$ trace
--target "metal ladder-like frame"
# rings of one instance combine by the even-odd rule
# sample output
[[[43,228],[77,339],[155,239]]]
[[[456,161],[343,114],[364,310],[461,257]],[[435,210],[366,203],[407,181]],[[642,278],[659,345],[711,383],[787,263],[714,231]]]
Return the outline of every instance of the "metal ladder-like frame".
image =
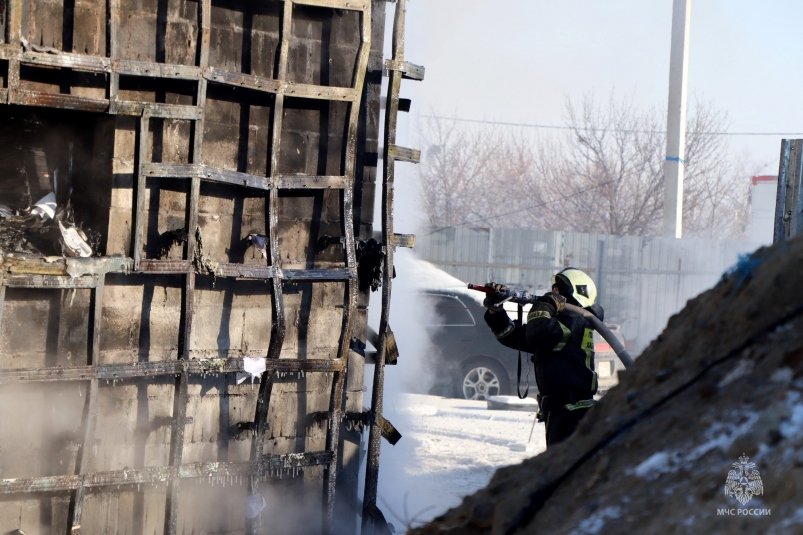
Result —
[[[0,44],[0,58],[8,62],[8,89],[0,89],[0,103],[42,106],[139,117],[132,256],[105,262],[100,270],[96,259],[70,259],[72,266],[87,265],[87,273],[69,277],[62,266],[54,266],[50,274],[0,273],[0,322],[7,288],[92,289],[91,324],[87,365],[72,367],[0,370],[0,384],[40,382],[90,381],[83,419],[83,441],[78,453],[76,474],[0,481],[0,494],[73,491],[70,507],[68,533],[79,534],[86,489],[168,483],[164,533],[176,533],[180,482],[188,478],[250,476],[252,490],[281,472],[323,466],[323,532],[332,532],[345,370],[354,323],[358,288],[354,228],[354,192],[359,114],[371,42],[371,0],[285,0],[280,33],[281,39],[277,79],[213,69],[208,66],[211,0],[200,0],[199,63],[193,66],[122,60],[117,42],[121,13],[119,0],[107,0],[111,49],[108,58],[62,51],[41,53],[21,50],[23,0],[9,0],[9,44]],[[272,323],[265,371],[262,376],[254,416],[255,433],[250,463],[220,462],[182,465],[189,375],[209,372],[242,373],[242,360],[229,359],[222,370],[214,360],[189,359],[195,285],[199,198],[201,181],[222,183],[262,191],[266,196],[269,259],[266,266],[220,263],[213,276],[270,281]],[[96,423],[98,380],[176,376],[174,397],[169,466],[87,473],[87,449],[93,438]],[[98,363],[105,273],[131,273],[150,275],[179,275],[184,276],[178,359],[174,361],[144,362],[127,365]],[[267,177],[205,166],[201,157],[206,90],[209,82],[253,90],[273,96],[271,154]],[[351,87],[318,86],[287,81],[288,55],[294,7],[298,5],[359,12],[361,37]],[[345,267],[330,269],[282,269],[278,241],[278,195],[281,190],[340,189]],[[341,176],[285,176],[278,173],[284,96],[344,102],[349,106],[344,172]],[[333,374],[325,451],[269,456],[263,449],[273,384],[278,372],[312,372]],[[344,286],[344,310],[337,359],[279,359],[284,341],[286,324],[282,284],[286,282],[341,282]],[[145,195],[147,178],[188,178],[187,239],[182,260],[155,260],[142,257],[146,224]],[[53,94],[21,89],[20,66],[27,64],[109,74],[108,99],[94,99],[64,94]],[[119,91],[120,75],[197,81],[194,106],[120,100]],[[184,120],[191,122],[192,150],[189,164],[151,163],[146,152],[152,119]],[[248,526],[251,533],[264,532],[260,516]]]
[[[381,232],[381,244],[385,256],[382,277],[382,295],[380,321],[378,331],[379,336],[375,360],[370,414],[369,418],[370,426],[366,469],[362,527],[363,533],[372,533],[377,523],[383,518],[377,507],[378,478],[381,440],[383,436],[387,437],[390,426],[383,415],[384,375],[389,339],[392,335],[389,325],[390,306],[394,271],[394,251],[397,246],[413,247],[414,236],[394,234],[393,213],[395,161],[418,163],[420,159],[420,151],[396,146],[397,115],[399,111],[409,111],[409,101],[400,100],[401,79],[423,80],[424,68],[404,61],[404,34],[406,7],[406,0],[396,0],[391,51],[392,57],[384,63],[389,75],[384,130]]]

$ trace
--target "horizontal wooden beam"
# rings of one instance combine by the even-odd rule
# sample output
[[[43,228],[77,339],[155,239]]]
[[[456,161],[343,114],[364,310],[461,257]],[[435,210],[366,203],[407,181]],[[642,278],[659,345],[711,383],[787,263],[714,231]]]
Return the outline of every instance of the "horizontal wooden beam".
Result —
[[[38,52],[22,52],[18,57],[22,63],[39,66],[44,66],[62,68],[66,68],[89,72],[106,73],[110,72],[111,68],[111,61],[106,57],[63,52],[57,54]]]
[[[18,288],[60,289],[84,289],[95,288],[98,283],[98,277],[90,275],[75,277],[60,275],[51,275],[29,274],[12,273],[4,276],[2,283],[5,287]]]
[[[347,176],[322,176],[300,175],[280,175],[278,178],[278,185],[279,189],[344,189],[351,184]]]
[[[184,464],[178,467],[150,467],[89,473],[81,475],[50,476],[29,478],[0,479],[0,494],[10,494],[71,491],[79,488],[130,487],[137,485],[164,485],[173,480],[211,479],[230,480],[243,477],[243,486],[248,484],[248,477],[255,476],[264,480],[275,480],[300,476],[303,468],[328,465],[332,460],[333,454],[327,451],[275,455],[264,455],[259,459],[255,470],[254,464],[250,462],[217,462]]]
[[[142,165],[142,171],[146,176],[184,178],[198,177],[208,181],[228,184],[263,190],[270,189],[270,179],[267,177],[217,168],[200,164],[175,164],[147,163]]]
[[[195,271],[191,260],[170,260],[148,259],[141,259],[138,272],[149,274],[184,274]]]
[[[270,177],[256,175],[199,164],[177,164],[147,163],[142,165],[142,171],[146,176],[157,177],[187,178],[198,177],[204,180],[261,190],[269,190],[272,186],[272,181]],[[278,189],[344,189],[349,186],[350,182],[346,176],[328,176],[300,175],[282,175],[278,177]]]
[[[9,103],[27,106],[48,107],[98,113],[108,112],[109,108],[109,101],[105,99],[95,99],[70,95],[27,90],[17,90],[9,93]]]
[[[191,375],[224,374],[245,372],[243,358],[229,358],[227,359],[201,359],[143,362],[128,364],[111,364],[59,367],[8,369],[0,369],[0,384],[66,382],[96,380],[114,381],[150,377],[175,376],[185,372]],[[340,372],[345,369],[345,362],[341,359],[282,359],[265,359],[267,370],[283,373],[327,373]]]
[[[335,101],[356,102],[361,96],[353,87],[336,87],[290,82],[283,82],[254,75],[226,71],[218,68],[208,68],[203,71],[203,76],[210,82],[239,87],[255,91],[273,94],[281,94],[292,97]]]
[[[271,266],[252,264],[220,263],[215,275],[222,277],[250,279],[266,280],[271,279],[275,276],[277,270]]]
[[[209,81],[227,85],[235,86],[257,91],[276,94],[280,92],[281,84],[279,81],[258,76],[235,72],[228,71],[218,68],[210,67],[203,70],[203,76]]]
[[[342,281],[355,280],[357,276],[356,269],[342,268],[337,268],[333,269],[282,269],[282,280],[292,281],[329,282],[338,282]]]
[[[301,98],[350,102],[356,102],[361,97],[355,89],[351,88],[323,86],[290,82],[284,82],[282,85],[282,93],[286,96]]]
[[[388,153],[389,157],[397,161],[401,161],[413,163],[420,163],[420,150],[397,146],[398,145],[390,145],[388,148]]]
[[[416,237],[414,234],[401,234],[395,233],[389,237],[389,240],[393,246],[409,248],[414,248]]]
[[[201,79],[201,69],[196,66],[141,61],[135,60],[116,59],[111,61],[111,68],[113,72],[122,75],[162,78],[171,79],[196,80]]]
[[[388,70],[399,71],[401,72],[403,78],[412,80],[421,81],[424,79],[425,73],[425,67],[414,64],[406,61],[389,59],[385,61],[385,66]]]
[[[341,9],[359,11],[367,11],[370,5],[370,0],[293,0],[293,4],[336,9]]]
[[[95,264],[77,265],[67,265],[60,263],[53,265],[50,273],[26,273],[23,266],[13,266],[14,271],[8,272],[0,283],[7,287],[53,289],[92,288],[96,287],[98,277],[108,273],[137,273],[147,275],[182,275],[198,271],[191,260],[142,259],[138,270],[132,270],[133,260],[125,257],[125,262],[116,262],[100,266]],[[214,277],[266,280],[274,278],[278,272],[281,279],[287,281],[336,282],[352,280],[356,279],[356,269],[342,268],[285,269],[278,271],[275,267],[259,264],[246,264],[221,262],[215,265]],[[37,269],[36,264],[30,264],[29,270]],[[208,273],[200,272],[202,276]]]
[[[142,116],[146,108],[152,118],[165,118],[189,120],[199,120],[203,115],[203,110],[199,107],[187,105],[181,105],[134,101],[113,100],[109,105],[109,112],[117,115]]]

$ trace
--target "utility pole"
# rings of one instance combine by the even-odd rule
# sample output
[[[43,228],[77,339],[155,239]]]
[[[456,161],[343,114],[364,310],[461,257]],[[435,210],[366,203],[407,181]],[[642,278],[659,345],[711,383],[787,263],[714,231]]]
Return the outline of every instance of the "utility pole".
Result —
[[[686,82],[688,59],[691,0],[673,0],[673,8],[667,124],[667,150],[664,165],[664,232],[666,236],[682,237],[682,216],[685,167],[685,151],[687,92]]]

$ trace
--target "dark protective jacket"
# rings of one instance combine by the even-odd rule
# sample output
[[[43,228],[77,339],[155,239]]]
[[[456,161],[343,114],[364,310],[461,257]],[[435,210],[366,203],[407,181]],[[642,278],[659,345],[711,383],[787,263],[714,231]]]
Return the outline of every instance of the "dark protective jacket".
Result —
[[[538,298],[528,313],[526,325],[522,326],[518,321],[512,321],[504,311],[486,313],[485,320],[501,343],[509,347],[532,353],[536,380],[540,396],[549,398],[551,408],[564,407],[570,410],[589,407],[597,390],[597,375],[594,369],[594,354],[593,327],[587,319],[579,315],[564,311],[557,315],[553,300],[546,295]],[[587,309],[602,321],[604,313],[598,304]]]

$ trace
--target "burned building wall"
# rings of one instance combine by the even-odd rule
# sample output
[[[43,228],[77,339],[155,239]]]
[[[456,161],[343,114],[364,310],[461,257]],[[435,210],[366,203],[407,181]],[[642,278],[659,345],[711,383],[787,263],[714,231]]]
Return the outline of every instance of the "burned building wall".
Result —
[[[367,295],[357,293],[354,241],[372,234],[380,78],[365,75],[381,63],[385,3],[368,1],[80,0],[0,0],[4,41],[0,46],[0,138],[4,153],[0,167],[0,365],[0,530],[21,529],[29,533],[164,533],[255,532],[297,533],[346,530],[354,526],[360,434],[339,431],[345,412],[362,412],[362,361],[348,352],[351,336],[364,332]],[[36,213],[37,200],[53,192],[54,215]],[[71,230],[92,254],[69,247]]]

